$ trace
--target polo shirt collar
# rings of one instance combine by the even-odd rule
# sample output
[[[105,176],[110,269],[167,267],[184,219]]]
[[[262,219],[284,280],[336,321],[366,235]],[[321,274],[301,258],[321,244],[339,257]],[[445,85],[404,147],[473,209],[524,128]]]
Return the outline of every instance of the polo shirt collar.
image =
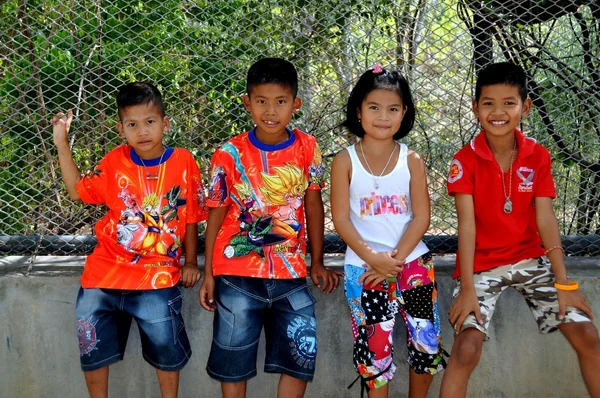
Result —
[[[472,139],[470,145],[474,152],[481,157],[488,160],[494,160],[494,157],[485,138],[485,132],[482,130],[476,137]],[[517,159],[521,159],[530,155],[533,151],[536,143],[535,139],[525,136],[519,129],[515,129],[515,135],[517,140],[517,144],[519,149]]]

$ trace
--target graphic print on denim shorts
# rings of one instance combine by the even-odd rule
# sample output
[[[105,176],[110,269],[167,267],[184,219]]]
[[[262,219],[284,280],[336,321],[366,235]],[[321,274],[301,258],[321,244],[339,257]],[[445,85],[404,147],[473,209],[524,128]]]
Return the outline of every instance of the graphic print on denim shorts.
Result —
[[[309,322],[303,317],[298,316],[287,326],[287,335],[290,340],[290,347],[292,355],[298,365],[306,369],[314,369],[317,350],[316,329],[316,322],[314,318],[311,318]]]
[[[89,355],[91,351],[97,349],[97,344],[100,340],[97,339],[96,330],[95,326],[99,320],[92,322],[92,318],[88,319],[79,319],[77,323],[78,337],[79,342],[80,356]]]

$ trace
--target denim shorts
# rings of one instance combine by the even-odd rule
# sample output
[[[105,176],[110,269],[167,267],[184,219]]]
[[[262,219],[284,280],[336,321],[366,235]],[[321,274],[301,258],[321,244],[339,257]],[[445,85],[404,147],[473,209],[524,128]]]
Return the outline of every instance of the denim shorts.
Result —
[[[77,331],[79,343],[81,367],[83,371],[92,371],[109,365],[123,359],[132,318],[136,320],[140,334],[144,359],[155,368],[166,371],[177,371],[185,366],[191,355],[191,347],[184,326],[182,315],[182,300],[181,287],[175,286],[170,288],[153,290],[125,290],[80,288],[76,305]]]
[[[214,318],[212,344],[207,366],[207,372],[212,378],[224,382],[235,382],[247,380],[256,375],[256,365],[259,340],[263,325],[265,330],[266,344],[265,372],[285,374],[298,379],[309,381],[313,379],[317,351],[316,332],[316,321],[314,311],[314,298],[308,290],[305,278],[291,279],[267,279],[233,276],[217,276],[215,280],[215,300],[217,308]]]

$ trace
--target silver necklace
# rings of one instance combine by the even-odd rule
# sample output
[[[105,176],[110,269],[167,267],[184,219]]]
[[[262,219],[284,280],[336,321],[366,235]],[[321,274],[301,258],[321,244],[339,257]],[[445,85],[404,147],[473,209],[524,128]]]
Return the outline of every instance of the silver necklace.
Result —
[[[163,157],[166,152],[166,148],[163,148],[163,152],[159,160],[158,167],[159,165],[158,173],[150,173],[143,159],[142,158],[138,156],[146,172],[146,179],[149,180],[158,180],[160,172],[162,165],[162,161]]]
[[[512,202],[510,198],[512,189],[512,176],[514,157],[515,157],[517,142],[516,144],[516,137],[514,140],[513,148],[511,152],[511,158],[509,170],[509,181],[508,196],[506,193],[505,181],[504,176],[504,172],[502,168],[499,164],[495,157],[494,158],[501,172],[503,191],[505,198],[504,206],[503,207],[503,211],[507,214],[512,213]]]
[[[379,187],[379,185],[376,179],[377,178],[381,178],[391,161],[395,152],[397,144],[394,141],[394,147],[392,152],[386,164],[378,177],[374,174],[370,166],[364,153],[363,145],[361,140],[360,144],[361,152],[366,165],[373,179],[374,184],[374,188],[377,190]]]

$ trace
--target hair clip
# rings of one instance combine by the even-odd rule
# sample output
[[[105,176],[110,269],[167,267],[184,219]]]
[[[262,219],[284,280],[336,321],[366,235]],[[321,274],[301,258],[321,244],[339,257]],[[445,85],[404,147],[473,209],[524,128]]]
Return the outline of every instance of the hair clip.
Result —
[[[384,72],[384,70],[379,64],[375,64],[375,65],[372,70],[373,74],[380,74]]]

